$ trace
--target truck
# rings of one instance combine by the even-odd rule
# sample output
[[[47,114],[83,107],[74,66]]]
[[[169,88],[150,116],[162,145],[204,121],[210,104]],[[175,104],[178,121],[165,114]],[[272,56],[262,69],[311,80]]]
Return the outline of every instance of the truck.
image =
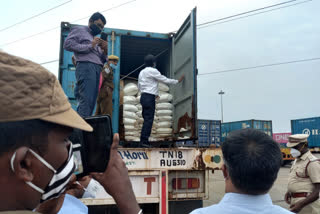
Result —
[[[284,165],[294,160],[294,156],[293,158],[291,154],[291,149],[286,146],[286,143],[288,143],[288,137],[292,134],[290,133],[273,133],[273,139],[277,142],[279,143],[282,153],[283,157],[283,165]]]
[[[222,123],[221,127],[222,131],[221,141],[224,142],[229,133],[235,130],[243,129],[248,128],[252,128],[260,130],[264,132],[268,135],[272,137],[273,137],[272,125],[272,121],[270,120],[257,120],[251,119],[253,120],[248,120],[238,121],[232,122]],[[291,150],[290,148],[286,148],[280,145],[281,150],[282,154],[283,164],[284,165],[290,162],[294,159],[291,154]]]
[[[173,96],[172,135],[170,139],[159,143],[158,148],[139,148],[122,138],[120,143],[127,146],[119,149],[119,153],[128,168],[130,177],[137,200],[145,213],[187,213],[202,206],[202,201],[208,197],[209,174],[210,170],[221,169],[222,163],[222,150],[215,148],[199,148],[198,143],[197,94],[197,70],[196,47],[196,8],[194,8],[177,32],[168,34],[109,28],[104,28],[103,32],[108,33],[108,54],[117,55],[120,59],[117,68],[114,73],[112,128],[114,133],[118,133],[122,122],[120,117],[123,92],[122,94],[123,84],[128,83],[137,78],[139,72],[143,67],[143,57],[150,53],[157,56],[157,67],[160,72],[168,77],[177,79],[184,74],[185,78],[183,83],[170,88],[170,92]],[[75,68],[72,62],[72,53],[63,49],[64,42],[72,27],[78,26],[67,22],[61,22],[59,69],[59,80],[73,108],[76,109],[77,103],[74,94],[74,89],[76,81],[75,74]],[[115,206],[114,200],[101,187],[96,198],[82,200],[89,208],[90,212],[100,214],[98,213],[114,212]]]
[[[309,135],[308,140],[308,146],[312,152],[319,152],[320,150],[320,117],[313,117],[311,118],[307,118],[297,119],[291,120],[291,130],[292,134],[305,134]]]

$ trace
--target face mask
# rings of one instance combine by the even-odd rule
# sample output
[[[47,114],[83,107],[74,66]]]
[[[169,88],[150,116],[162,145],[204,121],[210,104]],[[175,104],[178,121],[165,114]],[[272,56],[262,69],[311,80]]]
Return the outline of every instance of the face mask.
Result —
[[[65,164],[60,167],[59,170],[55,170],[52,166],[39,155],[35,152],[33,150],[29,149],[30,153],[34,155],[39,161],[52,171],[54,172],[54,174],[49,183],[47,187],[43,190],[34,184],[30,182],[26,182],[29,186],[38,192],[42,194],[42,199],[41,197],[42,202],[50,199],[58,197],[65,191],[67,184],[68,184],[73,173],[75,168],[75,162],[74,164],[72,145],[70,145],[68,158]],[[14,173],[14,168],[13,164],[16,154],[17,153],[14,153],[11,159],[11,168]]]
[[[110,62],[110,67],[114,70],[116,70],[117,66],[111,63]]]
[[[295,158],[300,156],[301,154],[302,153],[298,150],[293,148],[291,148],[291,153],[292,157],[294,157]]]
[[[90,28],[92,32],[93,36],[95,36],[101,33],[102,30],[95,24],[91,24],[90,27]]]

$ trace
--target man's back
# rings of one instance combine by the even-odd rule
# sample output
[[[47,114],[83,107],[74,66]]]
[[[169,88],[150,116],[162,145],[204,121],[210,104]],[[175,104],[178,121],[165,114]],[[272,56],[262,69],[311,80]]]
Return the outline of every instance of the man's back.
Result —
[[[214,205],[208,207],[195,210],[190,214],[207,214],[212,213],[217,214],[221,213],[226,214],[292,214],[292,212],[273,204],[269,194],[260,195],[256,196],[242,194],[232,193],[226,193],[222,200],[218,204]]]

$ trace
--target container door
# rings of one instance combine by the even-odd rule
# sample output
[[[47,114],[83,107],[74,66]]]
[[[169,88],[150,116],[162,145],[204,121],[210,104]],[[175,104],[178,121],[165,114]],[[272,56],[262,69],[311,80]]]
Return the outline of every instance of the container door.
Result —
[[[76,109],[77,103],[77,102],[74,95],[74,90],[76,82],[75,73],[75,67],[72,62],[72,57],[73,53],[65,50],[63,47],[64,42],[68,35],[71,29],[71,25],[70,24],[66,22],[62,22],[61,25],[60,47],[59,68],[59,72],[58,77],[61,85],[71,104],[73,109]]]
[[[173,130],[176,137],[181,137],[195,139],[197,138],[197,75],[196,52],[196,8],[194,8],[183,24],[174,36],[172,42],[172,57],[171,78],[178,79],[183,75],[185,75],[183,82],[172,87],[172,92],[174,99],[173,106],[174,104],[173,119]]]

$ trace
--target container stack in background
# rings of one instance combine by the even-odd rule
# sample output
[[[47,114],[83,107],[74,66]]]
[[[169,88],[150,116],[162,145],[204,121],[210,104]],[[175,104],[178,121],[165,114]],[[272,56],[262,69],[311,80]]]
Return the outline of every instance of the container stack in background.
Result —
[[[123,100],[123,113],[124,135],[125,141],[140,141],[140,137],[141,131],[143,125],[142,108],[140,101],[141,94],[139,93],[137,83],[135,82],[129,82],[124,85],[123,92],[124,93]],[[156,100],[156,107],[154,120],[153,124],[152,131],[149,141],[157,141],[168,140],[172,139],[172,113],[173,107],[172,102],[173,96],[169,92],[169,88],[166,84],[159,83],[159,96]]]

